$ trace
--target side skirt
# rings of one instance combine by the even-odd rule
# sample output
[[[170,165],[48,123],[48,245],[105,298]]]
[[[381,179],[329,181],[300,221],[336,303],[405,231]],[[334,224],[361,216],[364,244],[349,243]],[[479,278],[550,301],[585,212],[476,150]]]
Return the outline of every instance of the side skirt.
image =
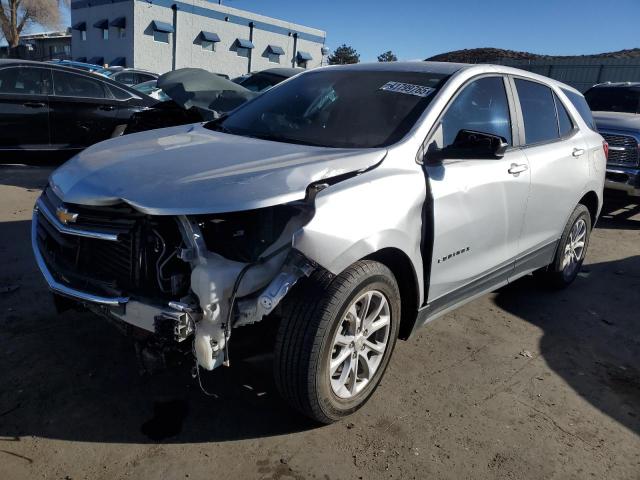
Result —
[[[518,258],[502,267],[488,273],[468,284],[435,300],[418,310],[417,317],[411,336],[418,328],[475,299],[483,295],[499,288],[533,271],[546,266],[552,262],[558,245],[558,241],[554,241]]]

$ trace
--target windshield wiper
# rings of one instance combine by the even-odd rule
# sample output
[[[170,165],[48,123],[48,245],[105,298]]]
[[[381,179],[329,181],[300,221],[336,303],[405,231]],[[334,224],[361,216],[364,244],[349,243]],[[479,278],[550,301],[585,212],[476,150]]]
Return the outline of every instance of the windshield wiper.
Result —
[[[322,147],[328,147],[324,145],[305,140],[296,139],[280,135],[273,134],[253,133],[248,133],[239,133],[238,135],[259,139],[278,142],[295,144],[302,145]]]
[[[211,130],[229,134],[235,134],[221,123],[228,117],[228,112],[215,119],[210,121],[203,125],[204,127]]]

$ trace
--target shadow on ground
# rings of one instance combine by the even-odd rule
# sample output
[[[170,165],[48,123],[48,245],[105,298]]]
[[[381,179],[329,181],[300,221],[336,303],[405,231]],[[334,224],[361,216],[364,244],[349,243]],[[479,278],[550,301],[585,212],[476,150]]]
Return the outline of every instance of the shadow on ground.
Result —
[[[625,194],[620,194],[617,192],[607,192],[600,218],[596,228],[607,229],[615,229],[640,230],[640,197],[632,197]]]
[[[550,368],[557,374],[579,395],[608,416],[640,435],[640,332],[638,296],[640,289],[640,256],[634,256],[619,261],[591,264],[583,270],[574,284],[567,289],[559,292],[546,290],[533,276],[526,277],[500,290],[494,301],[500,308],[537,326],[543,331],[540,347],[541,356]]]

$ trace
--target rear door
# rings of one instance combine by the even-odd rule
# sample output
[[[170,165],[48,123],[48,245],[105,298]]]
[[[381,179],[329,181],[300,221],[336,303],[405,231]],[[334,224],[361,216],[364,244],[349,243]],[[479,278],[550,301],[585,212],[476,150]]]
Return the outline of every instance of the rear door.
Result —
[[[491,75],[474,80],[465,86],[452,101],[442,117],[440,125],[432,138],[440,148],[450,145],[460,130],[473,130],[500,136],[510,145],[502,159],[449,159],[426,166],[433,203],[433,250],[428,301],[436,311],[505,281],[513,268],[518,249],[518,241],[521,233],[529,188],[529,175],[527,159],[519,148],[513,146],[516,135],[512,120],[514,116],[508,85],[502,76]]]
[[[560,237],[569,216],[577,204],[589,174],[588,156],[585,142],[576,124],[555,92],[547,85],[527,79],[517,77],[512,79],[522,121],[524,138],[522,150],[526,156],[530,166],[531,184],[530,196],[527,207],[522,237],[520,243],[520,258],[516,273],[522,271],[549,263],[554,256],[556,243]]]
[[[50,96],[51,142],[59,148],[80,149],[111,137],[117,125],[118,101],[114,99],[106,84],[96,77],[89,74],[78,73],[53,69],[53,75],[54,95]]]
[[[29,66],[13,66],[0,69],[0,149],[50,149],[49,114],[48,95],[51,91],[51,72],[49,68]]]

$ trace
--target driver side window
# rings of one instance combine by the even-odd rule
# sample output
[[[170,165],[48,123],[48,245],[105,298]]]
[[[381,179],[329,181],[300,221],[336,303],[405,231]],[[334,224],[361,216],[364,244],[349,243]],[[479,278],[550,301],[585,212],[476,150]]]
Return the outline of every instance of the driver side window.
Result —
[[[503,77],[485,77],[468,84],[451,104],[442,119],[442,132],[443,140],[442,147],[451,146],[460,130],[470,130],[499,136],[505,138],[508,144],[512,146],[512,134],[508,100],[505,89]]]

